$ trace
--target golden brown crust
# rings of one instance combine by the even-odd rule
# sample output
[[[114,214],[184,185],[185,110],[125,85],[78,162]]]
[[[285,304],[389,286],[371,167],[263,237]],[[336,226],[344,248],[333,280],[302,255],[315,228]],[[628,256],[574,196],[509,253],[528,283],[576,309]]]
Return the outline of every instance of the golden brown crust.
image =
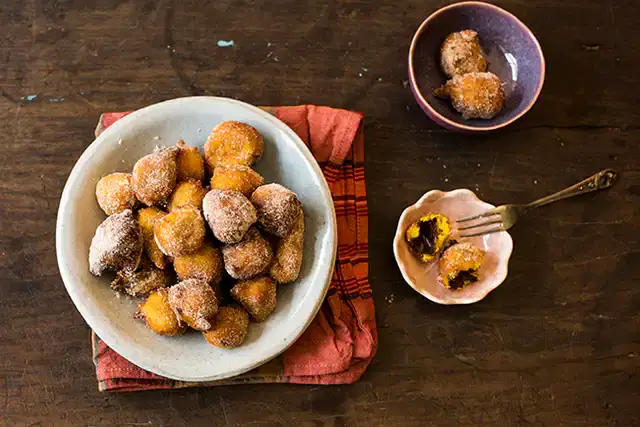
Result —
[[[207,164],[211,170],[220,165],[239,165],[250,166],[256,162],[262,155],[264,150],[264,144],[263,139],[256,129],[249,125],[244,123],[233,121],[227,121],[220,124],[213,129],[206,142],[204,148],[205,157]]]
[[[257,220],[257,216],[256,209],[246,197],[239,192],[226,190],[212,190],[208,192],[203,201],[203,212],[210,228],[218,240],[224,243],[231,244],[239,242],[245,235],[247,231]]]
[[[287,283],[296,280],[300,272],[303,256],[304,234],[304,214],[301,208],[297,219],[289,233],[277,241],[274,253],[274,258],[269,270],[269,275],[279,283]]]
[[[201,331],[205,331],[211,328],[210,320],[217,314],[219,301],[213,289],[210,285],[203,281],[195,279],[187,279],[169,288],[168,293],[168,300],[169,304],[174,311],[178,319],[183,321],[192,328]]]
[[[465,30],[459,32],[451,33],[444,41],[440,49],[441,59],[441,66],[446,75],[451,78],[451,77],[472,72],[483,72],[487,70],[487,62],[480,45],[478,36],[476,32],[472,30]]]
[[[137,198],[142,202],[148,206],[159,204],[165,202],[172,192],[175,186],[177,174],[176,158],[178,150],[176,147],[170,147],[165,149],[156,151],[139,159],[134,166],[132,174],[132,185]]]
[[[211,344],[217,347],[224,348],[233,348],[241,345],[245,338],[248,329],[249,321],[249,315],[243,308],[236,306],[227,306],[220,308],[218,312],[211,322],[211,329],[203,333],[206,340]]]
[[[273,252],[270,244],[260,233],[255,227],[252,226],[241,241],[236,244],[224,246],[222,250],[224,260],[225,268],[228,274],[235,279],[242,280],[250,278],[264,273],[268,268],[273,258]]]
[[[137,218],[142,231],[144,246],[144,251],[149,259],[157,268],[164,269],[166,264],[165,256],[160,249],[155,241],[153,228],[154,228],[155,221],[167,215],[167,213],[155,207],[147,207],[137,211]]]
[[[242,305],[250,315],[253,320],[257,322],[261,322],[267,319],[275,309],[276,305],[276,282],[271,278],[266,276],[262,276],[256,278],[238,282],[230,291],[232,298]]]
[[[504,107],[505,100],[505,96],[501,81],[495,74],[486,72],[484,73],[470,73],[463,75],[456,76],[446,83],[445,87],[439,89],[436,94],[441,96],[449,97],[454,108],[461,113],[464,119],[490,119],[497,115]]]
[[[104,212],[108,215],[112,215],[121,212],[126,209],[135,209],[137,201],[132,185],[132,178],[131,174],[125,173],[112,173],[101,178],[96,185],[96,198],[99,205]]]
[[[207,192],[202,186],[200,182],[195,180],[190,179],[178,183],[170,197],[167,207],[168,212],[172,212],[178,209],[187,207],[191,207],[202,210],[202,202]]]
[[[176,316],[168,301],[168,292],[167,288],[160,288],[150,294],[146,300],[138,304],[138,310],[134,318],[144,319],[147,326],[159,335],[168,336],[174,336],[182,334],[186,330],[186,325],[181,323]]]
[[[277,282],[287,283],[296,279],[300,272],[304,239],[304,214],[296,194],[278,184],[264,185],[264,178],[250,167],[263,155],[264,139],[253,126],[229,120],[217,126],[206,141],[204,158],[196,147],[188,146],[181,140],[173,147],[156,149],[136,162],[131,174],[115,173],[103,177],[96,186],[96,196],[99,206],[110,216],[96,231],[89,253],[90,272],[97,275],[109,269],[117,273],[111,285],[113,290],[135,297],[146,296],[133,317],[144,319],[148,328],[161,335],[172,336],[181,334],[189,327],[201,331],[208,342],[221,348],[238,347],[245,339],[250,319],[263,322],[275,310]],[[218,241],[205,243],[208,233],[205,221],[224,246],[218,249]],[[208,170],[214,172],[208,188],[202,188]],[[258,211],[250,199],[253,195],[263,218],[258,225]],[[277,251],[275,261],[272,242]],[[173,286],[176,275],[180,282]],[[168,261],[173,267],[165,270]],[[220,307],[223,301],[230,305]]]
[[[211,189],[230,190],[241,192],[248,199],[256,188],[264,184],[264,178],[248,166],[235,165],[229,166],[220,165],[215,168],[213,176],[210,182]]]
[[[162,252],[167,256],[176,257],[192,254],[199,250],[203,246],[206,231],[203,218],[199,210],[189,207],[174,211],[155,221],[154,226],[154,235],[155,241]]]
[[[176,145],[179,151],[178,151],[176,160],[177,166],[177,181],[194,180],[201,182],[205,179],[205,169],[204,160],[197,147],[186,145],[182,139]]]
[[[485,251],[467,242],[457,243],[449,247],[443,254],[438,264],[439,274],[439,279],[446,288],[459,289],[477,280],[478,278],[478,271],[484,261]],[[456,278],[465,280],[459,283],[455,282]],[[461,273],[465,273],[466,277],[458,277]]]
[[[106,271],[117,271],[124,270],[132,273],[139,265],[143,249],[143,242],[141,229],[131,210],[128,209],[110,216],[98,226],[91,243],[89,253],[89,269],[92,274],[99,276]]]
[[[191,278],[199,279],[210,284],[216,284],[220,282],[222,278],[224,270],[224,265],[220,249],[208,244],[204,244],[198,251],[192,254],[174,258],[173,264],[176,274],[180,280],[185,280]]]
[[[282,237],[287,234],[294,224],[298,216],[301,204],[295,193],[279,184],[272,183],[258,187],[251,196],[251,201],[257,209],[258,217],[258,221],[262,229],[268,233],[280,237]]]

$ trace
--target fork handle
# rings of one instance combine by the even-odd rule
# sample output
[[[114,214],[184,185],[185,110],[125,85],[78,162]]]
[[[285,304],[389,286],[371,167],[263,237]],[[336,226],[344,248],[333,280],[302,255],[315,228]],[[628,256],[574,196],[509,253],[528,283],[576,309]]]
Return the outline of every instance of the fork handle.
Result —
[[[547,196],[525,205],[525,208],[529,209],[538,207],[560,200],[594,191],[607,189],[614,185],[619,176],[618,172],[612,169],[605,169],[586,179],[572,186]]]

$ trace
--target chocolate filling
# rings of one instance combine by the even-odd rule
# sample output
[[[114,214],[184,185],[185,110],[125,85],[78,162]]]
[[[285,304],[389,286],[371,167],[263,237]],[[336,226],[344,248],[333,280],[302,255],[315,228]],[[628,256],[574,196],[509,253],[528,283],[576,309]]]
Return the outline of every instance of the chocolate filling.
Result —
[[[421,254],[434,255],[436,251],[437,227],[436,219],[431,219],[427,221],[419,221],[419,232],[418,237],[410,240],[409,243],[411,247],[416,253]]]
[[[449,280],[449,287],[455,290],[460,289],[464,287],[477,281],[478,279],[475,274],[475,270],[464,270],[466,271],[461,271],[454,277]]]

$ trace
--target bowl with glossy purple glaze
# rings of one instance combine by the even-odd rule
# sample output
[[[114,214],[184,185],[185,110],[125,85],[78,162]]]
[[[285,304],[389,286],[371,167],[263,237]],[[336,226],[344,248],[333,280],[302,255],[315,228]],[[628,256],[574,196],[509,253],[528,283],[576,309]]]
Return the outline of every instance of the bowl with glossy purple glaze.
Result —
[[[409,53],[409,82],[416,101],[432,120],[446,128],[457,131],[480,133],[501,128],[515,121],[531,109],[540,94],[545,78],[545,62],[541,47],[531,30],[512,14],[496,6],[482,2],[470,1],[453,4],[440,9],[429,16],[421,25],[413,37]],[[433,95],[433,91],[445,83],[447,79],[440,67],[440,46],[448,34],[471,28],[478,33],[480,43],[489,63],[488,70],[498,76],[503,83],[506,99],[504,109],[492,119],[463,119],[460,113],[454,110],[449,101],[437,98]]]

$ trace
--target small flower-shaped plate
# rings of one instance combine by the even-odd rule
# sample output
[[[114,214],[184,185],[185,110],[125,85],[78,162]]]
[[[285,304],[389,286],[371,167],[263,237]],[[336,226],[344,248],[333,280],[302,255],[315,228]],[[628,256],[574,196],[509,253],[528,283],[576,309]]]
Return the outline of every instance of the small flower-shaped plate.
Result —
[[[393,244],[395,258],[404,279],[414,290],[434,302],[445,305],[474,303],[481,300],[504,281],[508,273],[508,262],[513,249],[513,241],[508,232],[498,232],[480,236],[462,239],[486,251],[485,260],[479,272],[479,281],[460,290],[449,290],[438,281],[438,262],[422,263],[410,251],[404,238],[404,234],[409,225],[428,213],[438,213],[446,216],[451,220],[453,227],[452,235],[459,241],[457,227],[455,220],[462,217],[478,214],[495,207],[481,200],[469,189],[457,189],[449,192],[434,190],[428,192],[415,203],[404,210],[399,220]]]

